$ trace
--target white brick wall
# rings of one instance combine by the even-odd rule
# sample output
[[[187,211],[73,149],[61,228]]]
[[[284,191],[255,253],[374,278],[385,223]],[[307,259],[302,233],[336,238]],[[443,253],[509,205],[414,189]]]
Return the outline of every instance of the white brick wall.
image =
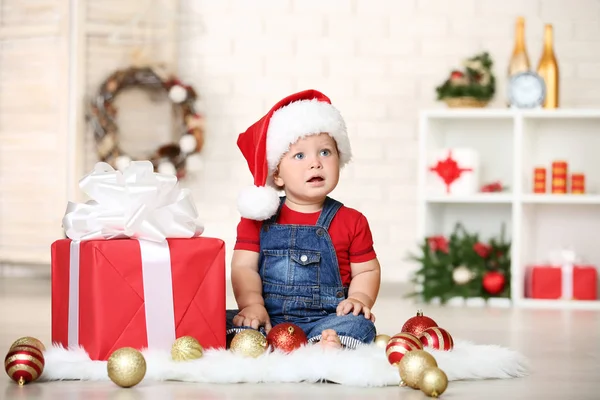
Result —
[[[494,59],[499,92],[492,106],[502,108],[507,64],[513,45],[514,20],[518,14],[526,17],[527,47],[532,65],[536,66],[541,52],[544,22],[555,25],[556,50],[561,70],[561,107],[600,106],[600,0],[479,0],[230,0],[210,1],[182,0],[183,13],[193,11],[205,32],[181,43],[180,74],[197,87],[206,105],[208,130],[204,153],[206,170],[185,184],[193,188],[208,234],[226,239],[230,259],[239,216],[236,210],[236,197],[239,189],[251,183],[251,177],[236,145],[236,137],[281,98],[297,90],[312,88],[324,91],[346,117],[355,153],[354,162],[343,171],[341,183],[333,194],[347,205],[361,210],[369,218],[385,280],[404,280],[411,266],[404,259],[414,244],[416,201],[416,144],[417,114],[420,108],[437,107],[434,89],[463,58],[487,49]],[[181,32],[185,36],[187,27],[182,25]]]

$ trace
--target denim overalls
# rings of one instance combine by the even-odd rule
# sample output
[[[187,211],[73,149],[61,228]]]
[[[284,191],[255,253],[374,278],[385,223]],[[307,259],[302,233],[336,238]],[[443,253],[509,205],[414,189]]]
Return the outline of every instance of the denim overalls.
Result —
[[[263,223],[260,236],[259,274],[262,280],[264,301],[272,326],[284,322],[291,322],[301,327],[307,335],[310,343],[320,340],[322,331],[326,329],[334,329],[338,334],[343,345],[354,348],[359,344],[372,342],[376,334],[374,324],[362,314],[356,316],[352,315],[336,316],[336,306],[347,297],[348,288],[342,285],[336,252],[328,232],[330,224],[342,204],[337,201],[327,197],[316,225],[281,225],[276,222],[286,197],[282,197],[277,213]],[[239,310],[227,310],[227,334],[233,334],[248,327],[233,327],[232,320]]]

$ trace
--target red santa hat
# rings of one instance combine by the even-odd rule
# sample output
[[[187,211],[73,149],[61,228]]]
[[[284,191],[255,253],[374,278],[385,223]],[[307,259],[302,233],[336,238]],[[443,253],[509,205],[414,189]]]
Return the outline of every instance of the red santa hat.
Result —
[[[279,205],[279,196],[274,186],[273,175],[282,157],[289,149],[291,144],[306,136],[323,133],[327,133],[336,141],[340,159],[340,168],[345,165],[351,160],[351,148],[345,123],[340,113],[331,103],[330,98],[315,90],[306,90],[289,96],[278,102],[268,113],[238,136],[237,144],[246,160],[254,179],[254,185],[242,190],[238,199],[238,210],[243,217],[255,220],[266,220],[276,213]]]

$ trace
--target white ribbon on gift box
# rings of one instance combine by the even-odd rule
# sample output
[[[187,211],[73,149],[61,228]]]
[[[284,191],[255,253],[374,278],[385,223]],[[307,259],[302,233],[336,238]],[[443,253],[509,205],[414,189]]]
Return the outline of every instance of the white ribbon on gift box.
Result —
[[[574,271],[574,265],[578,260],[575,251],[568,249],[562,249],[552,252],[550,255],[550,261],[551,265],[561,269],[561,298],[567,300],[573,300]]]
[[[68,346],[79,346],[79,296],[80,242],[87,240],[105,240],[123,238],[137,239],[140,245],[148,348],[169,349],[175,339],[175,326],[170,255],[167,238],[188,238],[201,235],[204,228],[195,221],[198,215],[189,189],[179,189],[176,176],[154,173],[152,164],[148,161],[133,161],[123,173],[115,170],[107,163],[97,163],[93,171],[80,180],[79,187],[92,199],[83,204],[69,202],[63,221],[63,226],[67,235],[72,241],[70,247],[70,263],[68,330]]]

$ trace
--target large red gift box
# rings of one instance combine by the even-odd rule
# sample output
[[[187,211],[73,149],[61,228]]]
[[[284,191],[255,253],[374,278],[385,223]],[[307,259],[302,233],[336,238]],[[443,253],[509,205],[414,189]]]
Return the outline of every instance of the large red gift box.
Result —
[[[72,243],[71,239],[63,239],[52,243],[52,341],[65,347],[75,345],[82,346],[93,360],[106,360],[112,352],[121,347],[148,348],[147,306],[144,289],[150,290],[147,296],[152,296],[153,289],[143,288],[147,278],[142,272],[157,266],[146,260],[143,266],[139,240],[132,239],[93,240]],[[168,310],[174,318],[174,338],[189,335],[197,338],[204,348],[225,348],[225,249],[223,240],[206,237],[167,239],[172,283],[166,289],[168,293],[172,292],[173,308]],[[163,294],[151,299],[154,308],[160,308],[169,303]],[[70,276],[79,277],[75,295]],[[159,274],[153,285],[164,285]],[[78,268],[73,268],[73,258],[77,259],[78,253]],[[78,243],[78,249],[74,254],[72,246]],[[162,325],[163,320],[155,321],[154,326]],[[173,343],[163,343],[164,348]]]
[[[570,284],[572,280],[572,286],[567,300],[597,300],[597,282],[598,280],[596,267],[589,265],[574,265],[572,268],[572,275],[569,280],[564,281],[564,274],[563,267],[550,265],[534,265],[527,268],[525,287],[526,289],[526,297],[538,299],[560,299],[565,297],[563,290],[564,284]]]

